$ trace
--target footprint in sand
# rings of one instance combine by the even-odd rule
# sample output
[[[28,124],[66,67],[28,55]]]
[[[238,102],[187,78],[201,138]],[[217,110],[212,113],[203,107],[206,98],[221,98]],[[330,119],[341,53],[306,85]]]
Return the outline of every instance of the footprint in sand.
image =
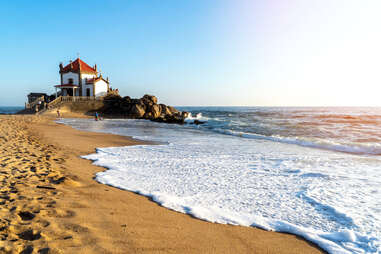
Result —
[[[22,211],[18,213],[18,215],[22,220],[27,221],[32,220],[36,217],[35,216],[34,214],[27,211]]]
[[[38,225],[45,228],[46,226],[47,228],[50,224],[50,222],[46,220],[40,219],[42,220],[37,220],[36,223]]]
[[[69,231],[71,231],[77,233],[85,233],[89,232],[89,229],[86,227],[81,226],[77,224],[67,223],[65,223],[64,226],[65,229]]]
[[[35,231],[35,230],[30,229],[28,230],[21,232],[23,233],[17,234],[19,238],[24,240],[31,241],[37,240],[41,238],[41,233],[39,231]]]
[[[28,246],[19,253],[21,254],[32,254],[34,249],[33,246],[30,245]]]

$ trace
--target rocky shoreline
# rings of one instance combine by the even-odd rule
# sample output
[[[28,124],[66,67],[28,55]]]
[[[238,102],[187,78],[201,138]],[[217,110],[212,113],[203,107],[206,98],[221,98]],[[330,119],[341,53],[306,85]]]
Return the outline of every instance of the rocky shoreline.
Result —
[[[105,118],[112,118],[116,116],[121,117],[136,119],[145,119],[158,122],[173,123],[180,124],[184,124],[185,120],[189,114],[188,112],[182,112],[171,106],[168,106],[164,104],[159,104],[156,96],[146,94],[142,98],[138,99],[133,99],[128,96],[122,97],[118,95],[109,95],[104,98],[104,105],[98,112],[102,114]]]
[[[158,100],[156,96],[146,94],[141,99],[135,99],[128,96],[122,97],[117,93],[110,93],[104,97],[94,98],[71,97],[69,96],[59,97],[60,101],[56,101],[56,99],[46,101],[46,99],[34,102],[34,105],[26,108],[16,113],[17,114],[43,114],[47,112],[53,113],[57,111],[63,112],[82,113],[88,115],[95,115],[95,113],[101,114],[105,118],[118,118],[145,119],[158,122],[181,124],[185,124],[185,119],[189,116],[189,112],[182,112],[175,108],[164,104],[158,104]]]

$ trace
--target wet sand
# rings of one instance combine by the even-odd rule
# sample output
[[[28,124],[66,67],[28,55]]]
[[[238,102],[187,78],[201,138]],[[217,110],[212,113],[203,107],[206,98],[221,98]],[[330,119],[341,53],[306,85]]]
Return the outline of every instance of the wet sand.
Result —
[[[85,132],[76,130],[70,127],[53,123],[53,116],[0,116],[0,253],[77,253],[324,253],[314,245],[294,235],[266,231],[256,228],[215,224],[196,219],[188,215],[169,210],[158,205],[147,198],[133,193],[97,183],[93,178],[96,173],[105,169],[92,165],[90,161],[82,159],[79,156],[93,153],[96,147],[108,147],[140,144],[141,142],[125,137],[115,135]]]

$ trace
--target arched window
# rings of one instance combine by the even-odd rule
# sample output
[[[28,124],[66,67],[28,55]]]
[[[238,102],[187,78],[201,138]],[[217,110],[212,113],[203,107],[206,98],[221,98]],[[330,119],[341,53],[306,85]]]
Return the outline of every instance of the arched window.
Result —
[[[69,84],[73,84],[73,79],[71,78],[68,79]]]

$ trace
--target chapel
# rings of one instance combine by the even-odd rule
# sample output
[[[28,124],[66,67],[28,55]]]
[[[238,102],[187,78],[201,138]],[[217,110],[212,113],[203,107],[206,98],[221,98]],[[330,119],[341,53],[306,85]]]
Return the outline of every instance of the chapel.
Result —
[[[68,65],[64,66],[61,62],[59,66],[60,80],[60,85],[55,85],[56,91],[56,97],[61,96],[78,96],[95,97],[106,96],[110,89],[110,86],[108,78],[104,79],[97,69],[97,65],[91,66],[86,63],[79,58],[74,61],[70,61]]]

